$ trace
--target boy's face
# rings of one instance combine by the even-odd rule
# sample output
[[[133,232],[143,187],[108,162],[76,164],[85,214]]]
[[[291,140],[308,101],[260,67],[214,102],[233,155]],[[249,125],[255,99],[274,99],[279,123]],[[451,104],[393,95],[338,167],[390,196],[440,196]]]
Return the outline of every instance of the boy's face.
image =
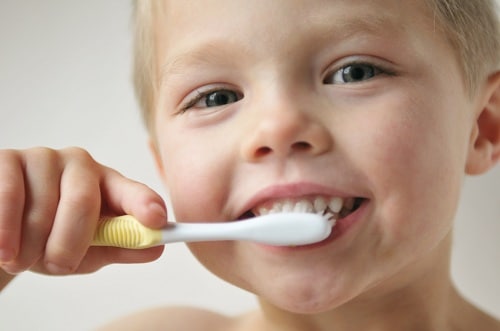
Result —
[[[316,203],[322,199],[343,198],[346,204],[356,201],[352,211],[346,205],[331,237],[321,244],[310,247],[275,248],[247,242],[223,242],[191,244],[190,249],[211,271],[283,308],[303,312],[319,311],[334,307],[365,292],[381,294],[421,276],[430,261],[444,262],[474,125],[474,101],[467,97],[454,53],[436,28],[421,1],[380,0],[372,1],[335,0],[302,1],[232,0],[167,1],[164,14],[156,22],[159,73],[161,80],[155,116],[156,141],[160,167],[171,197],[177,219],[185,222],[206,221],[232,221],[258,212],[259,207],[276,208],[287,197],[293,204],[300,200]]]

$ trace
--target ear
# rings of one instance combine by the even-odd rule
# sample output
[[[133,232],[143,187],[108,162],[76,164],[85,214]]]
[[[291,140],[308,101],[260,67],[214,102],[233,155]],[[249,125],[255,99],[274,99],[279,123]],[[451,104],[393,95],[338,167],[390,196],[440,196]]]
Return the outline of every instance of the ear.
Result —
[[[495,165],[500,158],[500,70],[489,77],[487,82],[483,89],[483,96],[476,119],[475,125],[471,138],[468,157],[466,167],[466,173],[472,175],[484,173]]]
[[[158,149],[158,145],[154,139],[150,137],[148,143],[151,154],[152,153],[157,171],[161,178],[164,183],[165,184],[166,184],[166,180],[165,171],[162,160],[161,154]]]

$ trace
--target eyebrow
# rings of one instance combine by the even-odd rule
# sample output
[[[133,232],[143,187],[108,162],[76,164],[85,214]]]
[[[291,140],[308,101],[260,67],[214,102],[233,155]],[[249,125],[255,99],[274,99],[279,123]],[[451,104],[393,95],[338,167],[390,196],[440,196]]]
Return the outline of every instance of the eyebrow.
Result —
[[[251,48],[244,45],[225,40],[212,40],[197,46],[182,51],[160,66],[160,73],[159,77],[161,86],[171,77],[184,73],[187,69],[200,68],[207,65],[222,65],[227,66],[232,64],[236,65],[240,59],[250,52]],[[318,21],[311,19],[303,24],[308,30],[321,32],[316,34],[321,42],[326,42],[337,39],[346,39],[361,34],[376,36],[392,31],[401,30],[405,28],[396,23],[392,16],[384,14],[377,14],[368,14],[355,19],[350,18],[338,19],[333,23],[329,20],[323,18]]]
[[[224,65],[232,62],[236,63],[237,53],[244,53],[241,48],[226,41],[211,41],[183,51],[173,57],[160,67],[160,81],[163,82],[171,75],[175,75],[184,73],[186,69],[194,67],[201,67],[208,64],[213,65],[219,64]]]
[[[361,17],[359,17],[355,20],[350,19],[346,19],[339,21],[339,24],[335,24],[333,28],[341,30],[342,37],[347,37],[354,34],[361,33],[365,33],[374,35],[378,35],[384,32],[401,29],[401,25],[396,23],[393,16],[385,14],[372,15],[368,14]]]

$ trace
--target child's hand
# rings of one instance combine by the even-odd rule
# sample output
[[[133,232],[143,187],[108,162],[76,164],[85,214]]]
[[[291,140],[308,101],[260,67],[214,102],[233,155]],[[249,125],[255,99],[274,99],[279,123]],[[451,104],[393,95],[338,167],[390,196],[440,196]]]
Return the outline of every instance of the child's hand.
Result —
[[[164,203],[160,196],[144,185],[125,178],[117,172],[98,163],[85,151],[77,148],[70,148],[62,150],[51,150],[44,147],[20,151],[12,150],[0,150],[0,268],[10,273],[18,273],[28,269],[47,274],[64,274],[93,272],[103,266],[112,263],[136,263],[152,261],[160,256],[163,248],[157,247],[144,250],[129,250],[106,247],[89,247],[101,214],[113,215],[130,214],[136,217],[148,227],[161,228],[166,222],[166,211]]]

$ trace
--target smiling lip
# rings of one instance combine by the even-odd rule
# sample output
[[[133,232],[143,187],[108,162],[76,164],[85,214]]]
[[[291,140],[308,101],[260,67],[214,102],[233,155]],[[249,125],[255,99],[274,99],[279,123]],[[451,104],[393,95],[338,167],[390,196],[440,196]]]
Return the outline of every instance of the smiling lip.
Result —
[[[271,186],[260,191],[246,203],[242,212],[243,214],[261,204],[271,201],[286,198],[297,198],[320,195],[326,196],[347,198],[353,196],[321,185],[310,183],[297,183],[291,184]],[[361,198],[360,206],[350,214],[342,218],[338,219],[330,235],[325,239],[317,243],[299,246],[273,246],[261,244],[255,244],[271,252],[282,253],[302,251],[306,251],[325,246],[337,240],[345,234],[349,228],[361,218],[367,209],[369,199],[365,198]]]

